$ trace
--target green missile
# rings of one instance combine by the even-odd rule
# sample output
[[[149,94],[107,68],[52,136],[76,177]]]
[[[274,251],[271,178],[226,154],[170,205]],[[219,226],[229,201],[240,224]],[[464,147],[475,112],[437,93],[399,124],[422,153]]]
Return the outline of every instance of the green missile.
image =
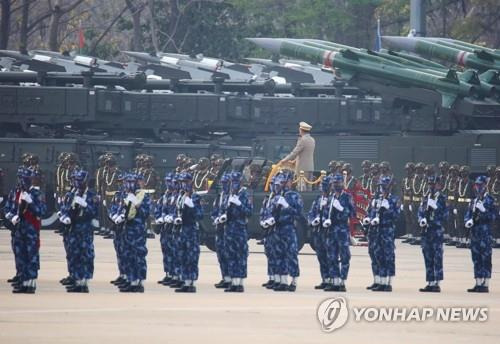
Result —
[[[478,52],[474,53],[469,52],[462,49],[458,49],[442,45],[423,39],[415,37],[382,36],[382,41],[387,44],[393,49],[402,50],[419,54],[428,58],[435,58],[457,64],[458,66],[476,69],[481,72],[491,69],[500,70],[500,62],[496,61],[490,56]]]
[[[442,96],[442,106],[445,108],[451,108],[458,97],[466,97],[474,94],[477,91],[475,87],[461,82],[454,71],[450,70],[445,77],[441,77],[431,74],[406,68],[396,66],[389,64],[381,64],[369,59],[365,58],[366,54],[360,53],[356,50],[344,49],[337,51],[330,49],[323,49],[310,46],[284,39],[262,38],[246,38],[260,47],[270,51],[276,53],[293,58],[303,59],[313,63],[319,63],[328,68],[334,69],[340,73],[341,79],[350,80],[355,77],[362,78],[365,76],[379,79],[383,83],[391,83],[403,87],[418,87],[439,92]]]

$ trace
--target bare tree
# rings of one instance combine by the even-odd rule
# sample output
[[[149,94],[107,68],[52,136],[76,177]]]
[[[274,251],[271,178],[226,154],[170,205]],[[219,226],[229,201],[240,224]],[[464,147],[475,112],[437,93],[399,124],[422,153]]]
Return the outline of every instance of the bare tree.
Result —
[[[51,13],[51,17],[49,27],[48,42],[48,48],[53,51],[57,51],[59,47],[58,37],[59,31],[60,20],[66,13],[70,12],[82,3],[85,0],[76,0],[66,6],[61,5],[62,0],[57,0],[53,7],[51,0],[48,0],[49,8]]]
[[[11,0],[2,0],[1,4],[1,8],[2,14],[1,12],[0,33],[0,49],[7,49],[10,31],[10,27],[11,5]]]
[[[30,0],[23,0],[22,7],[22,14],[21,25],[20,34],[19,47],[19,51],[24,54],[27,54],[28,44],[28,30],[29,10]]]
[[[133,29],[133,38],[131,44],[132,50],[137,51],[141,51],[143,50],[141,25],[141,14],[144,8],[145,3],[140,2],[136,3],[132,0],[126,0],[127,7],[131,13],[132,17]]]

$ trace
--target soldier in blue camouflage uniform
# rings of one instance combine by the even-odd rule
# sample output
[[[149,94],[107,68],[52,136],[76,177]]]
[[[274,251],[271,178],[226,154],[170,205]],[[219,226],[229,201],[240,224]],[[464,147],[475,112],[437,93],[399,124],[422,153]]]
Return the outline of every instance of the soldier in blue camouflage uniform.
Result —
[[[61,213],[60,220],[67,228],[69,232],[68,239],[70,262],[73,273],[72,278],[75,282],[67,285],[67,292],[88,293],[88,280],[93,277],[94,267],[94,259],[93,228],[91,222],[97,218],[98,208],[97,198],[94,192],[87,188],[88,171],[78,170],[73,173],[72,177],[74,189],[65,196],[60,212]]]
[[[192,293],[196,292],[195,282],[198,278],[199,272],[199,258],[200,254],[199,239],[199,226],[198,221],[203,218],[203,210],[201,204],[201,200],[199,195],[193,192],[192,181],[192,175],[189,173],[183,173],[181,177],[183,194],[176,205],[177,216],[174,220],[174,224],[181,225],[178,250],[181,266],[180,272],[183,285],[175,290],[175,292],[188,293]]]
[[[275,190],[276,194],[272,202],[273,207],[271,212],[272,216],[269,220],[269,223],[275,223],[275,229],[277,237],[276,248],[276,271],[279,276],[279,283],[275,282],[273,290],[278,291],[289,291],[293,292],[296,290],[297,280],[300,274],[298,255],[298,242],[295,221],[302,216],[303,204],[302,198],[298,192],[291,190],[291,184],[293,179],[293,175],[287,172],[283,172],[275,178]],[[288,286],[288,275],[293,279]]]
[[[158,200],[155,207],[154,215],[156,224],[160,226],[160,241],[163,258],[163,268],[165,273],[165,277],[157,282],[158,284],[167,285],[172,281],[174,273],[174,238],[172,230],[173,230],[173,215],[175,211],[175,199],[176,199],[174,183],[174,173],[167,173],[164,179],[166,188],[165,192]]]
[[[31,294],[35,293],[38,274],[40,267],[39,251],[40,245],[40,239],[41,217],[45,214],[46,207],[41,194],[38,188],[32,186],[32,179],[35,175],[34,172],[24,167],[20,167],[17,174],[18,178],[18,186],[10,192],[4,208],[6,220],[6,225],[13,233],[13,245],[14,252],[17,262],[16,266],[18,279],[13,284],[13,293],[27,293]]]
[[[139,188],[139,180],[141,176],[134,174],[127,174],[124,179],[124,191],[126,194],[120,207],[117,212],[119,214],[114,221],[116,225],[122,226],[124,238],[124,252],[123,256],[127,258],[126,267],[127,280],[129,283],[122,285],[119,292],[144,292],[144,287],[142,283],[146,278],[147,272],[147,265],[146,258],[148,251],[146,245],[146,232],[145,225],[150,213],[151,202],[148,194]]]
[[[244,292],[244,280],[247,276],[248,242],[248,238],[247,227],[248,219],[251,215],[253,210],[253,206],[248,194],[247,188],[241,186],[241,180],[242,176],[240,172],[232,172],[230,176],[231,180],[230,189],[230,193],[227,198],[226,213],[227,217],[225,221],[227,221],[224,232],[224,249],[226,260],[228,273],[231,279],[231,286],[225,289],[225,292]],[[219,218],[218,221],[223,223],[225,219]]]
[[[492,265],[492,234],[491,227],[494,223],[498,211],[495,206],[495,201],[487,190],[487,180],[486,176],[479,176],[475,182],[475,188],[476,196],[470,203],[464,219],[465,227],[470,230],[471,250],[472,259],[474,267],[474,277],[476,281],[476,285],[472,288],[466,291],[473,292],[485,293],[489,292],[489,281],[491,277]]]
[[[324,231],[326,231],[326,251],[329,264],[328,273],[328,277],[333,283],[328,284],[323,291],[337,291],[346,292],[345,282],[348,276],[351,255],[350,252],[350,233],[348,223],[348,219],[355,216],[355,209],[350,195],[344,191],[343,176],[339,174],[334,174],[331,180],[332,184],[332,190],[329,197],[328,202],[324,210],[324,220],[322,226]]]
[[[369,225],[369,240],[376,241],[373,245],[373,252],[370,252],[370,257],[375,268],[373,269],[374,275],[374,283],[367,288],[376,291],[392,292],[392,279],[395,275],[395,223],[400,212],[399,198],[391,194],[392,177],[386,176],[382,176],[379,181],[379,191],[371,201],[368,210],[368,215],[363,221],[363,225]]]
[[[260,219],[260,225],[264,233],[264,250],[267,260],[267,267],[268,281],[261,285],[268,289],[274,289],[275,283],[279,285],[280,281],[280,277],[277,272],[276,263],[276,245],[278,238],[277,233],[275,230],[275,223],[272,217],[273,199],[276,194],[275,185],[276,176],[271,177],[270,192],[264,199],[261,208],[259,217]]]
[[[111,230],[113,233],[113,244],[117,260],[117,264],[119,275],[115,280],[110,281],[110,283],[115,285],[118,287],[122,287],[129,284],[127,280],[127,258],[125,255],[125,246],[123,226],[122,224],[116,224],[115,222],[120,215],[121,206],[126,196],[123,184],[123,180],[126,174],[119,174],[116,181],[118,190],[116,190],[108,205],[107,215],[110,223],[111,223]]]
[[[231,286],[231,278],[229,274],[224,243],[224,231],[227,224],[227,214],[226,214],[230,189],[230,176],[228,173],[224,173],[221,177],[220,182],[221,188],[217,196],[214,201],[211,217],[216,230],[215,244],[216,248],[216,252],[222,279],[217,283],[214,286],[219,289],[221,288],[225,289]]]
[[[328,263],[326,245],[326,235],[327,231],[323,230],[322,223],[327,219],[323,217],[325,207],[327,206],[330,190],[331,176],[325,176],[321,182],[321,194],[314,201],[308,214],[308,222],[312,229],[312,241],[319,264],[322,281],[320,284],[315,286],[315,289],[323,289],[332,282],[328,276]]]
[[[176,221],[175,218],[182,218],[182,208],[180,205],[182,201],[185,191],[183,190],[181,178],[181,173],[176,173],[173,178],[174,196],[174,204],[169,215],[171,215],[173,219],[172,232],[172,267],[173,275],[171,281],[165,284],[172,288],[181,288],[184,284],[181,273],[182,267],[182,259],[180,250],[182,227],[182,221]]]
[[[446,202],[446,196],[441,191],[441,181],[439,177],[433,176],[427,177],[428,193],[423,199],[418,212],[418,222],[422,232],[421,246],[424,258],[426,271],[426,280],[429,284],[425,287],[418,290],[422,292],[441,292],[439,284],[443,277],[443,226],[448,215],[448,208]]]

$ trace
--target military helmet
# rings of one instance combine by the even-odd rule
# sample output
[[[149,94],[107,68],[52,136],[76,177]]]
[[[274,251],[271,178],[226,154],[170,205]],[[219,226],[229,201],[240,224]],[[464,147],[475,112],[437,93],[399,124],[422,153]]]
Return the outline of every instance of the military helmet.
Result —
[[[449,170],[452,171],[456,171],[458,172],[460,168],[461,167],[457,164],[451,164]]]
[[[415,168],[415,164],[412,162],[407,162],[405,166],[405,169],[408,170],[414,170]]]
[[[438,167],[439,169],[448,168],[448,169],[450,168],[450,164],[446,161],[441,161],[440,163],[439,161]]]
[[[372,163],[370,167],[371,170],[378,170],[379,168],[379,164],[377,163]]]
[[[464,165],[460,167],[459,172],[462,173],[470,173],[470,167],[468,165]]]
[[[201,157],[198,161],[198,168],[201,169],[206,169],[210,167],[210,161],[209,159],[205,157]]]
[[[369,168],[371,166],[372,162],[369,160],[365,160],[361,163],[361,167],[364,168]]]
[[[177,163],[179,163],[184,161],[188,158],[187,157],[185,154],[181,153],[182,154],[178,154],[176,158]]]
[[[418,162],[415,166],[416,169],[423,169],[421,170],[425,169],[426,166],[425,165],[423,162]]]
[[[377,184],[380,185],[384,185],[386,186],[391,184],[392,180],[393,179],[389,176],[384,176],[380,178],[379,179]]]
[[[332,160],[328,163],[328,167],[329,169],[336,168],[338,164],[337,161],[333,160]]]
[[[217,153],[213,153],[210,157],[210,161],[214,162],[215,161],[218,159],[222,158],[222,156],[221,155]]]
[[[347,171],[352,172],[352,167],[350,163],[345,163],[342,167],[342,171]]]
[[[495,169],[495,165],[490,164],[490,166],[489,164],[486,168],[486,172],[489,174],[490,174],[494,173]]]
[[[390,169],[390,163],[387,161],[382,161],[379,166],[381,168]]]

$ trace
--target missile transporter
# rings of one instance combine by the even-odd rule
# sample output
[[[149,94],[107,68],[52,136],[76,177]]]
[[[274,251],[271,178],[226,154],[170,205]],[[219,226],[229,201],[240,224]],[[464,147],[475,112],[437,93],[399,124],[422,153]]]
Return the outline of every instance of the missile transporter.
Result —
[[[133,168],[135,155],[143,153],[155,156],[155,166],[161,175],[174,168],[176,155],[183,152],[196,159],[216,152],[228,159],[220,172],[237,168],[243,171],[253,165],[265,166],[277,161],[295,147],[298,122],[305,121],[313,126],[312,134],[316,140],[316,178],[331,160],[343,160],[352,163],[354,175],[359,175],[361,160],[389,161],[398,180],[402,178],[404,164],[408,161],[438,162],[442,160],[469,165],[475,173],[481,171],[489,164],[497,164],[500,159],[500,104],[497,99],[496,86],[487,87],[484,78],[475,86],[465,82],[456,74],[444,72],[439,64],[429,61],[426,68],[418,57],[392,52],[369,53],[319,42],[287,42],[281,52],[295,59],[291,70],[280,62],[252,60],[263,65],[269,76],[243,80],[230,77],[231,64],[222,72],[214,71],[209,79],[192,79],[187,71],[197,67],[192,63],[173,68],[162,56],[161,65],[149,58],[147,69],[136,66],[118,73],[101,66],[78,70],[65,67],[65,71],[47,68],[51,62],[44,61],[42,70],[35,72],[5,71],[0,73],[0,164],[5,174],[4,186],[15,183],[15,172],[24,152],[37,153],[44,176],[44,190],[51,210],[44,224],[49,227],[54,221],[54,183],[58,157],[61,152],[77,152],[83,166],[93,172],[98,168],[98,156],[112,152],[122,170]],[[209,248],[213,246],[213,234],[208,216],[202,223],[202,238]],[[203,206],[208,210],[217,189],[217,177],[203,196]],[[252,190],[257,209],[265,192],[261,184]],[[302,245],[308,241],[308,229],[304,221],[300,226],[299,238]],[[253,215],[250,221],[250,237],[257,238],[261,235]],[[412,68],[405,78],[398,78],[400,61],[405,58],[405,68]],[[319,84],[315,80],[325,80],[320,73],[331,75],[333,70],[336,76],[329,83]],[[307,208],[317,192],[313,191],[302,194]],[[160,77],[152,77],[147,71],[152,69],[164,72]],[[421,78],[422,69],[436,69]],[[389,60],[388,55],[394,60],[386,66],[381,59]],[[292,55],[292,51],[303,51],[304,55]],[[329,52],[329,59],[318,58]],[[279,78],[272,78],[274,67]],[[120,65],[105,61],[114,68]],[[301,49],[294,49],[293,44],[299,44]]]

